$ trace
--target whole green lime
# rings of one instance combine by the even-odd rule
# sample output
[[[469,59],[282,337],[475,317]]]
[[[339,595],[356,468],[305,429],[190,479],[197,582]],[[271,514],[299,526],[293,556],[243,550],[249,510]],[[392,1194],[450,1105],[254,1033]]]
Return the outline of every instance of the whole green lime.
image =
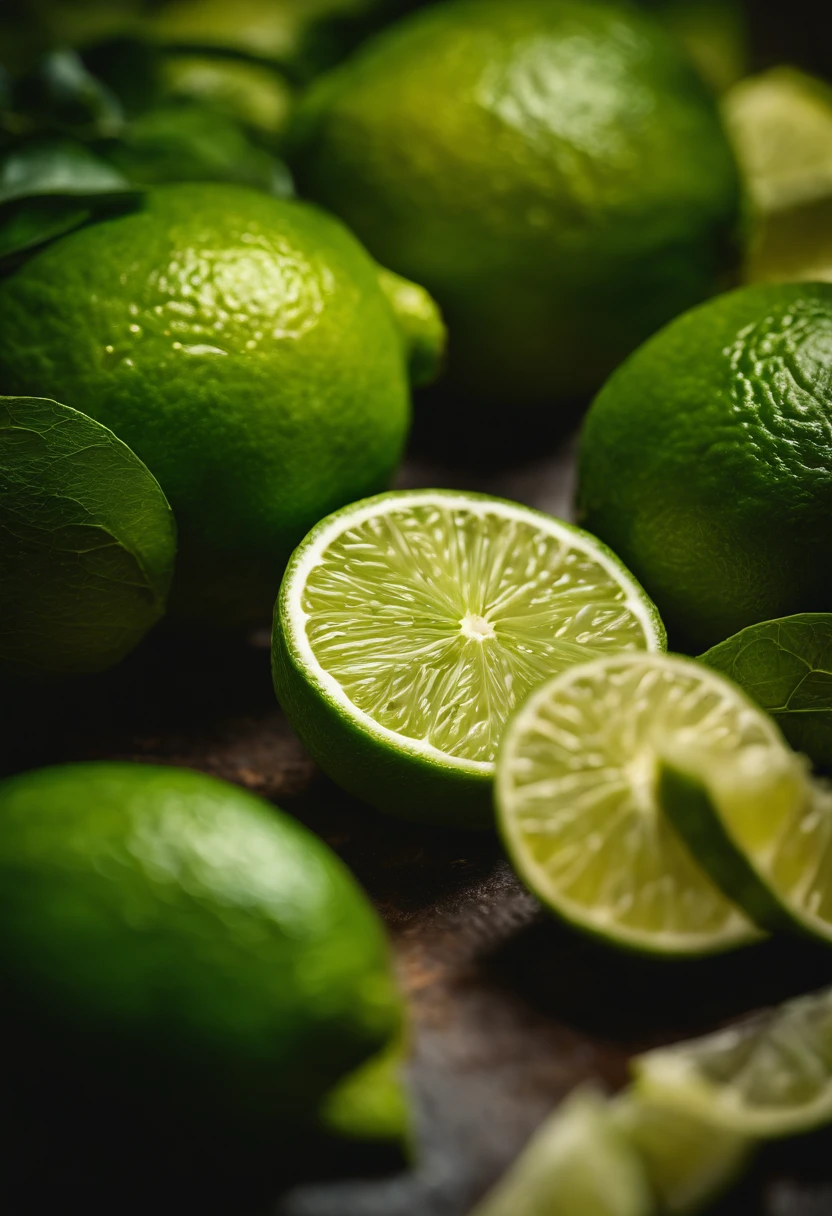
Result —
[[[165,496],[146,466],[113,433],[80,412],[51,400],[0,396],[0,674],[15,681],[66,676],[103,670],[120,661],[162,616],[173,573],[176,544],[175,522]]]
[[[546,406],[594,391],[622,358],[670,318],[713,293],[733,260],[740,199],[737,169],[713,100],[678,45],[651,17],[613,5],[564,0],[453,0],[408,17],[363,47],[351,60],[316,82],[300,105],[287,150],[301,190],[339,214],[385,265],[424,284],[441,304],[450,329],[449,389],[483,404]]]
[[[579,501],[582,521],[613,548],[653,597],[676,645],[703,649],[755,622],[796,613],[832,610],[832,567],[828,559],[832,505],[832,285],[808,283],[749,287],[720,297],[677,319],[634,354],[609,380],[590,408],[581,439]]]
[[[409,425],[408,365],[415,314],[417,322],[413,343],[420,374],[429,374],[425,342],[431,342],[434,369],[443,332],[435,310],[422,291],[410,284],[401,325],[396,316],[400,301],[375,262],[339,222],[305,204],[273,198],[243,187],[212,183],[170,185],[149,193],[144,209],[83,228],[42,251],[0,284],[0,379],[7,392],[53,395],[111,427],[149,466],[171,502],[179,526],[180,550],[171,606],[180,615],[219,625],[269,620],[285,559],[310,526],[330,510],[387,485],[401,456]]]
[[[141,1094],[171,1103],[233,1120],[301,1121],[313,1118],[324,1095],[349,1071],[376,1053],[400,1030],[400,1011],[382,926],[349,872],[320,840],[287,815],[231,785],[188,770],[128,764],[101,763],[42,769],[0,783],[0,912],[5,926],[0,949],[5,1018],[16,1018],[51,1041],[57,1033],[71,1056],[97,1069],[113,1067]]]

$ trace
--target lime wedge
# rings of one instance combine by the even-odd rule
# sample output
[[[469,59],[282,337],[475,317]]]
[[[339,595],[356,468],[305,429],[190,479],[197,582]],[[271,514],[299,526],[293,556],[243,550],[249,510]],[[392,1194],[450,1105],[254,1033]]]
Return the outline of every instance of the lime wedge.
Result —
[[[572,1094],[542,1126],[514,1165],[470,1216],[650,1216],[656,1210],[651,1189],[639,1157],[611,1117],[610,1106],[602,1095],[589,1088],[582,1088]]]
[[[705,774],[699,763],[693,772],[680,757],[662,770],[659,795],[668,815],[701,864],[724,890],[758,922],[771,928],[805,932],[832,943],[832,790],[810,777],[808,762],[797,754],[750,748],[738,763],[727,766],[717,763]]]
[[[832,90],[823,82],[791,68],[779,67],[742,81],[729,92],[724,101],[725,118],[756,207],[765,214],[790,208],[832,195]]]
[[[597,539],[563,522],[511,502],[452,490],[392,492],[349,506],[321,522],[295,552],[284,578],[275,615],[273,662],[276,692],[291,722],[321,767],[347,790],[378,808],[412,818],[470,825],[491,823],[495,753],[506,719],[531,688],[550,675],[593,655],[664,647],[664,631],[654,607],[622,564]]]
[[[612,1101],[611,1112],[616,1125],[639,1153],[664,1216],[690,1216],[703,1210],[736,1182],[751,1160],[756,1144],[755,1140],[681,1109],[660,1104],[631,1086]]]
[[[776,1138],[806,1132],[832,1121],[832,988],[800,998],[751,1017],[715,1034],[647,1053],[633,1061],[639,1091],[660,1104],[696,1115],[735,1134],[764,1138]]]
[[[790,68],[780,67],[743,81],[730,91],[724,102],[724,113],[748,186],[756,222],[744,272],[748,282],[832,281],[832,90],[826,83]]]
[[[499,825],[508,851],[521,878],[552,910],[577,926],[618,945],[661,954],[694,955],[726,950],[753,941],[760,933],[698,865],[662,811],[659,799],[660,761],[667,753],[733,757],[751,747],[788,751],[774,724],[729,681],[693,661],[657,653],[609,656],[567,670],[537,689],[508,724],[500,750],[496,786]]]

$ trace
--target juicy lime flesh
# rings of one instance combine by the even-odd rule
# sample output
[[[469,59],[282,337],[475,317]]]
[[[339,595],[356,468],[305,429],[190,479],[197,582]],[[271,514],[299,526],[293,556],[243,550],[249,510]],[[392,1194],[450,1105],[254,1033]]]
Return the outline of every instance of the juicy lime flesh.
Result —
[[[753,937],[751,925],[699,868],[661,811],[657,791],[658,760],[666,750],[695,749],[697,754],[726,755],[770,739],[764,715],[722,691],[727,687],[693,664],[664,656],[622,656],[575,668],[541,690],[520,713],[507,737],[498,772],[499,800],[507,839],[520,869],[535,890],[567,916],[600,933],[646,948],[699,952]]]
[[[788,1003],[709,1036],[650,1053],[637,1060],[635,1066],[640,1085],[659,1098],[705,1114],[712,1120],[753,1135],[774,1136],[792,1133],[832,1117],[832,988]]]
[[[649,614],[634,585],[626,586],[614,564],[594,554],[591,538],[528,512],[498,506],[475,508],[465,502],[418,500],[361,515],[329,542],[318,563],[310,569],[301,595],[308,641],[319,665],[334,678],[354,706],[391,732],[466,761],[492,763],[506,718],[533,686],[564,667],[601,653],[659,645]]]
[[[778,899],[806,925],[825,936],[832,937],[832,791],[823,785],[802,780],[799,787],[800,796],[767,800],[764,805],[750,806],[741,797],[720,800],[720,815],[735,841],[749,858],[757,871]]]

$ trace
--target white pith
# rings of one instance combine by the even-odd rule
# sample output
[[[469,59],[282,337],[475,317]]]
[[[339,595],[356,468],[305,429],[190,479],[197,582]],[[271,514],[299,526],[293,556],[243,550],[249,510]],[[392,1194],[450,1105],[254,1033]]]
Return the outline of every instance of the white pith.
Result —
[[[429,742],[399,734],[382,725],[361,709],[347,696],[339,682],[320,663],[309,641],[306,626],[309,616],[302,606],[302,596],[311,571],[320,563],[326,550],[338,536],[369,519],[427,504],[451,509],[456,506],[476,517],[496,516],[535,527],[573,549],[585,553],[625,592],[622,604],[640,623],[648,649],[659,650],[660,642],[656,620],[640,589],[620,564],[575,530],[555,519],[504,501],[471,497],[463,493],[418,491],[411,494],[403,493],[381,501],[371,500],[355,509],[341,512],[319,527],[297,553],[288,573],[283,592],[284,612],[289,646],[300,666],[325,697],[365,731],[399,750],[438,764],[485,777],[494,775],[494,761],[468,760],[442,751]],[[487,620],[470,614],[460,620],[460,633],[474,641],[488,646],[492,631]]]

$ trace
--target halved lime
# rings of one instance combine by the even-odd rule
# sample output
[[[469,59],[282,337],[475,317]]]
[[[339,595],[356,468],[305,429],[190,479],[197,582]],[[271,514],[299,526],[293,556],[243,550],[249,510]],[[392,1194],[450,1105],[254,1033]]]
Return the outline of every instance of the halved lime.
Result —
[[[521,505],[481,495],[445,490],[391,492],[351,505],[323,520],[304,540],[289,564],[277,603],[273,641],[274,676],[277,694],[290,720],[321,767],[343,787],[376,807],[412,818],[473,825],[491,822],[491,791],[496,750],[505,721],[527,692],[544,678],[594,654],[663,648],[664,631],[653,604],[613,554],[588,533]]]
[[[602,1094],[586,1086],[574,1092],[541,1127],[514,1165],[474,1211],[471,1216],[650,1216],[656,1210],[652,1190],[640,1158],[611,1116],[611,1108]]]
[[[733,1185],[750,1162],[756,1143],[754,1139],[709,1121],[679,1105],[674,1107],[658,1102],[631,1085],[611,1102],[611,1113],[615,1124],[639,1153],[664,1216],[694,1216]]]
[[[761,1138],[776,1138],[805,1132],[832,1121],[832,989],[825,989],[750,1017],[726,1029],[704,1037],[647,1053],[634,1060],[637,1089],[656,1101],[699,1116],[734,1133]]]
[[[674,656],[654,654],[612,655],[565,671],[536,690],[507,726],[500,749],[496,784],[498,820],[508,851],[520,876],[547,905],[570,922],[617,945],[661,954],[694,955],[726,950],[752,941],[760,934],[742,912],[728,900],[695,861],[663,812],[659,799],[660,759],[668,754],[693,756],[699,764],[721,757],[734,758],[750,748],[789,751],[774,724],[729,681],[697,663]]]
[[[708,773],[692,771],[681,756],[662,771],[660,797],[670,818],[701,864],[724,890],[758,922],[771,928],[804,932],[832,944],[832,789],[811,777],[807,760],[793,753],[783,755],[764,749],[750,749],[737,765],[715,764]]]

